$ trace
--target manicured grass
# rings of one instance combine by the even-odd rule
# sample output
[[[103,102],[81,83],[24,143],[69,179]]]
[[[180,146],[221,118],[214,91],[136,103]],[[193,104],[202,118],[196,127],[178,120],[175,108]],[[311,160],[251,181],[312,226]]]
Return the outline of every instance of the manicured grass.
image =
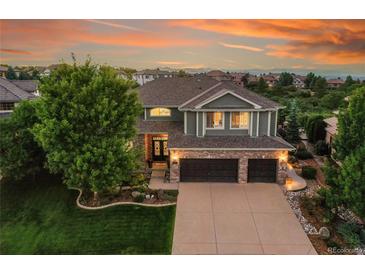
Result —
[[[62,184],[58,178],[47,175],[38,178],[34,182],[2,182],[0,186],[1,201],[0,214],[0,254],[170,254],[171,250],[175,215],[175,206],[159,208],[150,208],[134,206],[117,206],[96,211],[84,210],[76,207],[75,202],[78,192],[73,190],[69,190]]]

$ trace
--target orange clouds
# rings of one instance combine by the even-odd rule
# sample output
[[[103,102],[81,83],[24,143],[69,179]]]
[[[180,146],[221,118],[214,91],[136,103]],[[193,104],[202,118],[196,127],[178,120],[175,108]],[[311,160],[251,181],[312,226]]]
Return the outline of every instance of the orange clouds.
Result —
[[[225,43],[221,42],[220,44],[224,47],[231,48],[241,49],[255,52],[259,52],[263,51],[263,49],[240,44],[239,45],[237,44],[233,44]]]
[[[279,57],[305,59],[311,59],[318,63],[337,64],[360,64],[365,62],[365,20],[175,20],[170,22],[170,25],[190,28],[244,37],[252,37],[278,40],[276,39],[286,40],[286,44],[282,45],[270,45],[267,55]]]
[[[8,50],[2,52],[6,54],[14,53],[16,48],[20,45],[24,48],[24,52],[32,52],[32,58],[36,59],[40,57],[44,58],[53,56],[58,52],[64,51],[68,48],[82,44],[95,44],[113,46],[122,46],[146,48],[160,48],[171,47],[194,46],[201,46],[207,43],[205,41],[180,37],[174,33],[164,32],[143,32],[127,25],[118,24],[105,21],[95,20],[90,21],[86,20],[0,20],[2,47]],[[91,26],[97,24],[102,25],[107,30],[96,30]],[[8,60],[13,57],[7,57]]]
[[[24,55],[31,55],[31,52],[22,50],[8,49],[4,49],[0,48],[0,52],[11,54]]]

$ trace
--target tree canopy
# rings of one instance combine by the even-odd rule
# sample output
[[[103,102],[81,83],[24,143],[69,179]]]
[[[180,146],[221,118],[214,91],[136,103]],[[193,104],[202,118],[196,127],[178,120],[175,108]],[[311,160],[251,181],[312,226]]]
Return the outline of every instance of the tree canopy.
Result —
[[[115,70],[107,66],[98,67],[87,60],[84,65],[72,65],[62,64],[53,71],[50,76],[44,78],[39,88],[42,95],[39,111],[40,122],[36,124],[33,130],[37,140],[47,153],[48,166],[51,172],[59,172],[63,174],[65,182],[68,186],[84,187],[96,192],[102,191],[122,184],[123,181],[129,180],[132,172],[137,168],[138,156],[136,149],[131,144],[135,137],[136,132],[135,128],[137,117],[141,114],[142,110],[136,93],[129,91],[129,82],[119,78]]]
[[[296,100],[292,100],[290,104],[289,113],[287,120],[288,122],[286,133],[286,138],[288,142],[294,143],[298,142],[300,138],[299,133],[298,116],[297,118],[298,113],[298,109],[297,105]]]
[[[31,101],[22,101],[14,110],[10,117],[0,119],[0,165],[1,175],[7,178],[16,179],[21,179],[27,176],[33,176],[43,168],[45,159],[44,153],[41,147],[37,144],[31,131],[32,128],[39,120],[36,114],[36,109],[39,102],[33,100]]]
[[[292,75],[290,73],[286,72],[282,72],[280,75],[278,82],[278,85],[285,87],[285,86],[289,86],[293,84],[293,80],[294,80]]]
[[[341,110],[339,114],[338,121],[338,131],[334,141],[335,157],[340,160],[344,160],[343,159],[365,143],[365,87],[356,89],[353,94],[354,95],[350,96],[348,108]]]

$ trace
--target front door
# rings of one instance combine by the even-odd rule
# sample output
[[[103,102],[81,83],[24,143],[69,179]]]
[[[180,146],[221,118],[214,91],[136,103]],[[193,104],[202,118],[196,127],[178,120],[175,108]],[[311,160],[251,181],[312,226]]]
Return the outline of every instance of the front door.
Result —
[[[153,137],[152,140],[152,153],[153,161],[166,161],[168,155],[167,138],[163,137]]]

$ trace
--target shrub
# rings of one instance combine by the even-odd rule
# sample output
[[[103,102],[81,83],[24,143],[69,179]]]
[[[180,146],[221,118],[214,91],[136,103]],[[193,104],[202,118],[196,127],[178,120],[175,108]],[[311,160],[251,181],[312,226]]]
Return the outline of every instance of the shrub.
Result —
[[[315,153],[318,155],[328,155],[329,151],[329,147],[328,146],[324,140],[320,140],[318,141],[317,141],[314,147],[315,149]]]
[[[350,245],[352,247],[358,247],[360,244],[360,238],[358,234],[357,235],[358,228],[355,224],[351,223],[342,223],[344,224],[340,224],[337,228],[337,232],[342,235],[342,236],[346,243]]]
[[[315,143],[319,140],[323,140],[325,137],[326,132],[325,129],[326,125],[324,121],[323,120],[323,116],[319,114],[315,114],[310,116],[306,119],[305,130],[307,134],[309,142],[314,143]]]
[[[317,170],[314,168],[309,166],[305,166],[302,168],[302,172],[301,174],[303,178],[308,179],[315,179],[316,177]]]
[[[139,203],[143,202],[145,197],[144,194],[140,194],[142,195],[139,195],[134,198],[133,199],[134,202],[139,202]]]
[[[313,156],[310,152],[305,149],[299,149],[301,150],[297,150],[297,153],[296,151],[295,155],[297,158],[302,160],[309,159],[313,158]]]

